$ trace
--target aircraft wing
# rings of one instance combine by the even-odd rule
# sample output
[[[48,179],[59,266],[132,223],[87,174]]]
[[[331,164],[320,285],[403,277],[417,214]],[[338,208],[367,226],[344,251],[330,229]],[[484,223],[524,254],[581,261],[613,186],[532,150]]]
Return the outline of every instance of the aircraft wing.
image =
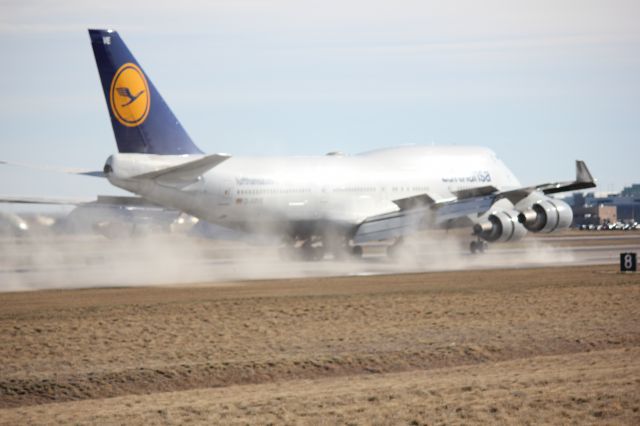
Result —
[[[576,180],[568,182],[549,183],[505,191],[500,191],[492,186],[485,186],[454,192],[454,197],[444,198],[422,194],[393,201],[399,207],[398,211],[369,217],[362,222],[357,229],[353,239],[356,244],[402,237],[430,227],[440,227],[457,220],[468,220],[469,215],[479,215],[487,211],[497,201],[502,198],[506,198],[514,204],[536,191],[549,194],[596,187],[596,183],[584,162],[577,160],[576,165]]]
[[[532,192],[539,191],[545,194],[551,194],[571,191],[592,188],[596,186],[596,182],[587,167],[584,161],[578,160],[576,162],[576,179],[572,181],[549,183],[502,192],[502,198],[507,198],[514,204],[527,196]]]

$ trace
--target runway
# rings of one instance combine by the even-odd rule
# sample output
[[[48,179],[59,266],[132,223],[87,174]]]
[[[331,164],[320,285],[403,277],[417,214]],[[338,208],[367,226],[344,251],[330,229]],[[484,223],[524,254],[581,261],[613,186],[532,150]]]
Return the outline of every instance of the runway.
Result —
[[[335,261],[330,258],[320,261],[283,261],[279,259],[277,247],[266,245],[258,246],[240,242],[223,242],[197,239],[180,235],[158,235],[122,240],[109,240],[100,236],[53,236],[15,240],[1,240],[0,245],[0,291],[40,289],[207,283],[264,279],[335,276],[357,276],[438,271],[616,264],[621,252],[640,251],[640,232],[622,233],[569,232],[558,236],[532,236],[518,243],[492,244],[486,253],[471,256],[466,247],[470,239],[464,236],[448,236],[441,233],[425,235],[407,242],[396,260],[387,259],[384,245],[377,244],[366,246],[362,260]]]

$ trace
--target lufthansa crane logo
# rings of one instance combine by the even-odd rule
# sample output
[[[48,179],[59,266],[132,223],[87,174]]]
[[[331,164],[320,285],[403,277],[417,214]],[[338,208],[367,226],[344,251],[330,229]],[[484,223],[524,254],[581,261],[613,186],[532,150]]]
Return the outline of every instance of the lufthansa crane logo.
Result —
[[[145,77],[141,69],[133,63],[125,63],[116,72],[112,80],[110,90],[110,105],[113,113],[117,120],[123,125],[129,127],[134,127],[143,123],[146,119],[148,115],[150,106],[150,95],[148,85]]]

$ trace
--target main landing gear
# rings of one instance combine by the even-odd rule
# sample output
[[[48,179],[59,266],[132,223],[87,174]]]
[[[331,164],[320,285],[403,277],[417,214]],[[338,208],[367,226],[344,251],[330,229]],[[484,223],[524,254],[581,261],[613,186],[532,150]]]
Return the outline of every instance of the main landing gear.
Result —
[[[363,248],[359,245],[351,246],[345,241],[326,240],[317,238],[312,238],[304,240],[294,240],[292,239],[284,241],[284,245],[279,250],[279,256],[281,260],[294,261],[319,261],[324,259],[326,253],[330,253],[334,260],[361,259],[363,255]]]
[[[325,249],[323,245],[306,239],[302,244],[297,244],[289,242],[279,249],[279,257],[283,260],[315,261],[323,260],[325,253]]]
[[[475,240],[477,241],[471,241],[470,246],[469,246],[471,254],[482,253],[484,253],[488,248],[488,244],[486,241],[479,239]]]

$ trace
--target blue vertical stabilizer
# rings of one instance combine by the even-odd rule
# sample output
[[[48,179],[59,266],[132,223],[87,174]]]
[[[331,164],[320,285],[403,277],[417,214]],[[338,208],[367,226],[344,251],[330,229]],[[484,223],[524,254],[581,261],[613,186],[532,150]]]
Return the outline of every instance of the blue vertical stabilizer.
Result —
[[[122,40],[116,31],[108,30],[98,30],[90,29],[89,33],[119,152],[124,153],[141,153],[167,155],[198,154],[202,153],[191,139]]]

